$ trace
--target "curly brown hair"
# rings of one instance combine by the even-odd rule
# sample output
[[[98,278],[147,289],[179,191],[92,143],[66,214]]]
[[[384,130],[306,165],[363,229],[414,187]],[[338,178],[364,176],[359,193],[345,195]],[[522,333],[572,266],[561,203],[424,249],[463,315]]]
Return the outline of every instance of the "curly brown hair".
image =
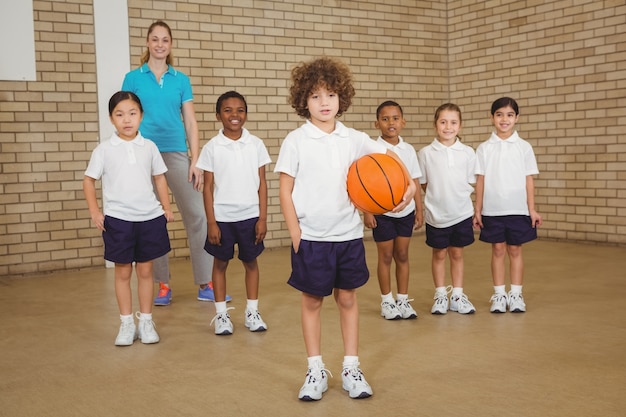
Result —
[[[348,66],[339,60],[327,57],[320,57],[307,62],[302,62],[292,69],[291,74],[291,86],[289,92],[289,103],[296,111],[299,116],[309,119],[310,113],[307,107],[307,101],[310,95],[317,89],[322,87],[337,94],[339,98],[339,110],[336,117],[341,116],[351,106],[355,91],[352,84],[353,78],[350,70]]]

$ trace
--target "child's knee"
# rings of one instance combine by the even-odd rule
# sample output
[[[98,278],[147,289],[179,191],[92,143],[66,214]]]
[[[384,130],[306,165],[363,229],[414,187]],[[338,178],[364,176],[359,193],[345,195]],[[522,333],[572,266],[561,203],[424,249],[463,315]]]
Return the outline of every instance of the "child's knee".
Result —
[[[396,263],[399,264],[408,264],[409,260],[409,255],[408,250],[400,250],[395,252],[394,257]]]
[[[521,256],[522,252],[522,246],[520,245],[507,245],[507,250],[509,257],[513,258],[517,258]]]
[[[506,243],[502,242],[504,243],[497,243],[492,245],[492,255],[495,257],[500,258],[505,256],[507,252],[507,250]]]
[[[357,305],[356,300],[356,290],[335,289],[335,296],[336,302],[339,308],[344,309],[351,309]]]

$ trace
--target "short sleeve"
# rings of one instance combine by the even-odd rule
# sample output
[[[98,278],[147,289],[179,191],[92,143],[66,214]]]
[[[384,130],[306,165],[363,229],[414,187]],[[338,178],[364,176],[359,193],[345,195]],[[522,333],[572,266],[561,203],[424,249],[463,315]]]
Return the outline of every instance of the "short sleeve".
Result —
[[[196,167],[204,171],[209,172],[214,172],[214,168],[212,152],[213,147],[212,144],[212,139],[204,145],[201,151],[196,164]]]
[[[146,140],[149,145],[151,149],[152,157],[152,176],[161,175],[168,171],[167,167],[162,157],[162,156],[157,147],[152,141]]]
[[[184,79],[182,83],[181,84],[182,93],[181,102],[184,103],[189,101],[193,101],[193,97],[192,88],[189,77],[185,75],[184,74]]]
[[[99,144],[93,151],[87,168],[85,172],[85,176],[98,180],[102,177],[104,171],[103,154],[103,147]]]
[[[265,166],[266,165],[272,162],[266,147],[261,139],[258,139],[257,144],[258,166],[259,167]]]
[[[280,173],[284,173],[292,177],[296,177],[298,169],[298,159],[297,150],[295,144],[295,140],[288,135],[281,146],[276,164],[273,172]]]
[[[476,154],[472,148],[468,146],[466,149],[467,161],[467,181],[470,185],[476,183]]]

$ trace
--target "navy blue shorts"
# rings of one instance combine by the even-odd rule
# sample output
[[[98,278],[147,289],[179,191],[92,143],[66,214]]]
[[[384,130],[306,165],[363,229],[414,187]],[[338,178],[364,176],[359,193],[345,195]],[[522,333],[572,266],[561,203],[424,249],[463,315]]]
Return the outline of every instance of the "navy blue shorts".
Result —
[[[264,242],[255,243],[256,235],[256,225],[258,221],[258,217],[241,221],[233,222],[217,222],[221,232],[221,245],[213,245],[206,240],[204,248],[207,252],[216,258],[223,261],[228,261],[234,257],[234,247],[236,243],[238,247],[238,258],[244,262],[249,262],[254,260],[264,251]]]
[[[436,228],[426,223],[426,244],[430,247],[437,249],[444,249],[450,247],[463,247],[468,246],[475,241],[473,227],[473,219],[471,217],[454,225],[443,228]]]
[[[382,215],[375,215],[377,226],[371,230],[375,242],[381,242],[393,240],[397,237],[411,237],[415,223],[415,212],[414,212],[404,217],[399,218]]]
[[[507,216],[482,216],[483,227],[481,230],[479,239],[484,242],[491,243],[500,243],[505,242],[510,245],[521,245],[537,238],[537,230],[532,225],[530,216],[520,215],[511,215]]]
[[[105,230],[102,234],[104,242],[104,258],[111,262],[122,264],[129,264],[133,262],[145,262],[153,260],[166,254],[171,250],[169,238],[167,230],[167,221],[164,215],[151,220],[140,222],[135,222],[127,221],[108,216],[105,216],[104,225]]]
[[[301,240],[297,254],[292,247],[291,256],[292,272],[287,284],[305,293],[322,297],[331,295],[334,288],[345,289],[355,289],[364,285],[369,280],[369,272],[366,264],[365,249],[362,238],[343,242],[322,242]]]

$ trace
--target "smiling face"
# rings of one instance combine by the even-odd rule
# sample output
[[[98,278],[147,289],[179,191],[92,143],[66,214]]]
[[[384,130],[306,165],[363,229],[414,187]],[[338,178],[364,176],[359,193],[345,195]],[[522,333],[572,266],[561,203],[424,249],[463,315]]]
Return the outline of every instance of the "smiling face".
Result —
[[[235,140],[241,137],[243,126],[247,119],[246,104],[239,98],[235,97],[231,97],[225,99],[221,104],[220,111],[216,115],[217,119],[222,123],[224,136]]]
[[[339,96],[334,92],[330,91],[325,87],[319,87],[310,94],[307,100],[307,105],[310,115],[310,119],[313,124],[322,130],[328,133],[332,132],[335,128],[335,118],[339,110]]]
[[[491,120],[496,130],[496,135],[502,139],[507,139],[513,134],[515,125],[519,117],[519,116],[511,106],[508,106],[497,109],[491,116]]]
[[[396,145],[399,141],[399,135],[406,124],[401,109],[397,106],[393,106],[389,105],[382,108],[375,123],[375,127],[380,130],[380,134],[383,139],[391,144]]]
[[[437,135],[437,139],[444,145],[449,146],[455,142],[461,127],[461,122],[459,112],[452,110],[442,110],[439,115],[435,123],[435,127]]]
[[[146,44],[151,58],[166,60],[171,51],[172,38],[167,28],[159,25],[155,25],[147,37],[147,42]]]
[[[130,99],[126,99],[119,102],[115,107],[110,115],[110,119],[116,130],[119,137],[124,140],[128,141],[132,140],[136,137],[142,118],[142,113],[138,104],[134,101]]]

